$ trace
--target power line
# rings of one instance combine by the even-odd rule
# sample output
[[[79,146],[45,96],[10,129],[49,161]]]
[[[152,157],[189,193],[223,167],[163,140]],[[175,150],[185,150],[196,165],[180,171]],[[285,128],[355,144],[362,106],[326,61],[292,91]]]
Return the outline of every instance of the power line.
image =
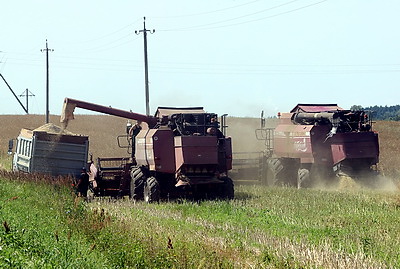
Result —
[[[213,25],[219,24],[223,23],[240,19],[262,13],[275,9],[291,4],[294,2],[300,1],[298,0],[294,0],[278,5],[265,9],[252,13],[251,13],[237,17],[236,17],[229,19],[211,23],[185,28],[186,29],[200,28]]]
[[[131,33],[127,34],[122,37],[110,42],[96,47],[83,50],[83,51],[98,52],[110,50],[117,48],[130,43],[135,40],[139,38],[139,37],[132,39],[128,39],[129,38],[131,37]],[[125,39],[126,39],[126,41],[119,43],[118,42]],[[118,44],[114,45],[112,45],[116,43]]]
[[[185,69],[179,69],[179,71],[175,68],[161,69],[153,68],[153,72],[156,73],[182,74],[207,75],[346,75],[369,74],[399,73],[400,69],[384,70],[375,69],[361,70],[215,70],[205,69],[201,70]]]
[[[306,74],[361,73],[387,73],[396,72],[400,65],[395,63],[387,64],[376,64],[372,63],[360,64],[249,64],[231,63],[227,64],[215,63],[197,63],[193,62],[189,63],[181,62],[152,62],[152,71],[160,73],[174,73],[178,72],[187,73],[208,73],[212,74],[217,73],[222,74],[224,73],[247,74],[252,72],[266,74],[266,73],[285,74]],[[88,60],[103,62],[101,64],[94,62],[88,63],[84,62],[64,61],[52,60],[56,63],[56,68],[64,68],[88,70],[106,70],[108,71],[141,72],[142,68],[139,64],[131,64],[130,60],[100,59],[89,59]],[[25,60],[20,63],[8,63],[11,64],[17,64],[26,66],[30,65],[35,66],[40,66],[40,63],[31,63]],[[72,57],[64,57],[68,59],[76,59]],[[105,63],[110,60],[113,63]],[[65,58],[58,56],[54,58]],[[86,58],[75,58],[83,60]],[[122,64],[125,62],[129,64]],[[209,69],[211,65],[213,68]]]
[[[1,63],[3,63],[0,70],[1,73],[3,71],[5,66],[8,59],[7,59],[3,62],[4,56],[3,56],[0,62]]]
[[[166,19],[173,18],[178,18],[189,17],[206,15],[216,13],[225,11],[241,7],[255,3],[260,1],[262,0],[256,0],[249,2],[233,6],[215,10],[202,12],[189,14],[180,15],[170,16],[163,16],[151,17],[156,19],[159,18],[163,19],[168,18]]]
[[[168,69],[171,65],[194,66],[204,66],[208,69],[210,65],[215,66],[225,66],[230,67],[234,66],[247,67],[317,67],[383,67],[400,66],[400,63],[364,63],[342,64],[248,64],[236,63],[200,62],[179,62],[175,61],[171,62],[165,62],[153,61],[152,63],[156,65],[168,65]],[[139,65],[132,65],[132,60],[124,58],[124,59],[107,58],[77,57],[71,56],[67,54],[57,54],[52,58],[54,63],[57,63],[57,67],[63,64],[95,66],[99,65],[99,63],[107,63],[107,66],[114,66],[121,67],[119,66],[132,67],[139,67]],[[20,62],[22,63],[11,62],[8,64],[25,65],[32,65],[39,66],[42,60],[36,58],[36,55],[28,54],[29,55],[35,56],[35,59],[9,57],[7,60]],[[14,54],[18,54],[25,55],[25,53],[14,52]],[[59,60],[61,59],[66,59],[72,61]],[[76,62],[73,60],[81,60],[80,62]],[[86,61],[91,61],[94,63],[89,63]],[[35,62],[35,64],[30,64],[31,62]]]
[[[223,25],[212,27],[206,27],[208,26],[222,23],[231,21],[250,16],[263,12],[281,7],[300,0],[292,0],[294,1],[286,2],[286,3],[269,8],[262,11],[257,12],[225,20],[212,23],[194,26],[189,27],[185,28],[181,28],[161,30],[159,31],[187,31],[191,30],[195,31],[202,30],[208,30],[222,28],[230,27],[254,22],[268,19],[277,17],[283,15],[298,11],[304,9],[320,4],[329,0],[324,0],[317,2],[304,6],[287,11],[261,18],[250,20],[240,22],[231,24]]]
[[[139,18],[137,19],[131,23],[120,28],[116,30],[98,37],[97,37],[90,39],[78,42],[69,42],[69,44],[78,44],[89,43],[95,41],[101,40],[114,35],[117,33],[121,32],[126,29],[128,29],[137,23],[142,18]],[[127,36],[125,34],[123,38]]]

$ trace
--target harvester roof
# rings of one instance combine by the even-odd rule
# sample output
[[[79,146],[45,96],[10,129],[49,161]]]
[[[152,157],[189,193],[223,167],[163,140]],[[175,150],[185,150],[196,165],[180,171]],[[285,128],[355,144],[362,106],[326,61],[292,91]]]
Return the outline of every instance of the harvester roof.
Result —
[[[309,112],[313,113],[320,112],[334,112],[340,110],[344,110],[336,104],[299,104],[290,111],[291,113],[302,112]]]
[[[168,107],[158,107],[156,112],[154,116],[160,118],[164,116],[168,116],[173,114],[188,113],[196,114],[205,113],[203,107],[188,107],[184,108]]]

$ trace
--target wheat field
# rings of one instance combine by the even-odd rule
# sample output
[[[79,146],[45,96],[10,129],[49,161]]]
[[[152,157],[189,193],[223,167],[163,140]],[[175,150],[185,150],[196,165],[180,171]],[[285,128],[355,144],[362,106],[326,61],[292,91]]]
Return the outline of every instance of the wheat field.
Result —
[[[101,157],[115,157],[128,156],[127,150],[118,147],[116,136],[125,134],[127,120],[119,117],[101,114],[93,115],[81,115],[77,114],[74,120],[70,121],[68,125],[67,130],[77,134],[85,135],[89,136],[89,149],[94,158]],[[379,169],[381,174],[391,179],[397,183],[400,182],[400,170],[399,165],[400,161],[398,135],[400,132],[400,122],[390,121],[379,121],[374,124],[374,130],[379,133],[380,153],[380,158]],[[255,130],[260,127],[260,119],[251,118],[227,117],[227,135],[232,137],[233,152],[253,152],[262,151],[264,147],[264,142],[256,139]],[[0,115],[0,156],[6,156],[8,148],[8,141],[17,137],[22,127],[33,130],[45,124],[45,115]],[[50,115],[50,122],[56,125],[61,126],[59,115]]]

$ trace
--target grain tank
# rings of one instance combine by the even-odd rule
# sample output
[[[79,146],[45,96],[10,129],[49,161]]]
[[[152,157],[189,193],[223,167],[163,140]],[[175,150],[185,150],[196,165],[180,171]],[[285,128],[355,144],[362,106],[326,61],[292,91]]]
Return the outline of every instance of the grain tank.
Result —
[[[125,161],[118,177],[109,177],[108,182],[114,182],[114,189],[118,190],[119,195],[129,194],[133,199],[143,199],[148,202],[158,201],[162,197],[172,197],[179,195],[191,194],[204,197],[234,198],[234,188],[232,180],[228,176],[228,172],[232,167],[232,160],[231,137],[225,137],[219,129],[216,113],[206,113],[201,107],[191,108],[181,108],[159,107],[154,116],[149,116],[77,100],[65,98],[61,121],[66,122],[73,118],[73,112],[76,107],[121,117],[137,121],[137,132],[133,133],[131,138],[134,143],[132,155],[129,159],[122,157]],[[106,194],[106,183],[102,189],[102,180],[101,171],[107,170],[99,166],[100,194]]]

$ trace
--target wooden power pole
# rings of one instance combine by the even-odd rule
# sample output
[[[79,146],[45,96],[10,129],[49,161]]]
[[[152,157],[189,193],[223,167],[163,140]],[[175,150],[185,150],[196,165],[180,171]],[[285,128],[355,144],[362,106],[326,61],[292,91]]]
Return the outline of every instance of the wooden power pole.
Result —
[[[28,90],[28,87],[23,94],[19,95],[21,97],[26,97],[26,113],[29,114],[29,97],[34,97],[35,95],[31,92]]]
[[[135,31],[136,35],[137,34],[143,33],[144,41],[144,54],[145,74],[145,85],[146,105],[146,115],[150,116],[149,99],[149,90],[148,71],[148,64],[147,45],[147,32],[148,32],[152,34],[156,31],[154,29],[152,30],[148,30],[146,29],[145,20],[145,16],[144,19],[143,26],[144,24],[143,30]]]
[[[54,51],[53,49],[49,49],[47,39],[46,40],[46,47],[45,49],[41,49],[41,52],[45,51],[46,53],[46,123],[49,123],[49,61],[48,52],[50,51]]]

